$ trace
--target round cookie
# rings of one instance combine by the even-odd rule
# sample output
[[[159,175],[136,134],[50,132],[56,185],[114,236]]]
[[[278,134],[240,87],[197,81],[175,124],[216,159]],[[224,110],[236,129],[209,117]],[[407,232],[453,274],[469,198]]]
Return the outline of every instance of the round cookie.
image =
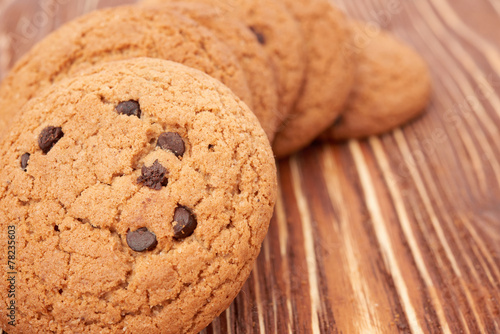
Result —
[[[172,2],[155,6],[163,10],[178,12],[194,20],[209,29],[222,41],[226,44],[237,58],[246,76],[249,88],[252,94],[253,112],[257,117],[268,136],[271,142],[281,121],[278,112],[278,92],[274,74],[271,68],[269,58],[260,44],[250,30],[244,25],[234,18],[226,15],[221,15],[221,11],[215,7],[203,3],[185,2]]]
[[[353,47],[357,61],[357,65],[355,73],[355,84],[343,114],[320,138],[328,140],[344,140],[352,138],[361,138],[386,132],[406,122],[422,113],[429,101],[431,90],[431,82],[428,67],[422,58],[412,49],[396,39],[393,35],[379,29],[374,29],[366,23],[358,22],[352,22],[353,40],[360,44]]]
[[[277,79],[279,100],[280,124],[284,121],[292,110],[303,83],[305,72],[305,57],[303,36],[299,24],[283,4],[278,1],[258,0],[182,0],[191,2],[202,3],[218,7],[224,15],[238,19],[249,27],[264,48],[270,59]],[[177,0],[144,0],[140,3],[146,5],[163,4]]]
[[[9,326],[6,312],[0,312],[0,326],[11,334],[22,333],[197,333],[229,305],[249,275],[270,221],[276,196],[276,169],[271,149],[266,136],[252,112],[224,85],[203,73],[179,64],[159,59],[139,58],[131,60],[105,63],[50,87],[26,104],[21,116],[0,144],[0,230],[4,236],[14,230],[15,250],[16,326]],[[8,273],[2,270],[0,286],[2,307],[5,311],[12,298],[7,296]],[[7,250],[7,238],[0,238],[0,247]],[[8,268],[7,257],[1,257],[2,267]]]
[[[351,37],[346,17],[327,0],[281,0],[294,15],[301,25],[304,36],[307,60],[306,61],[306,76],[304,86],[294,109],[289,117],[282,125],[273,142],[273,149],[277,157],[284,157],[308,145],[334,121],[342,111],[352,86],[354,76],[352,59],[344,54]]]
[[[210,31],[191,20],[175,13],[132,6],[122,6],[93,12],[67,24],[51,34],[39,43],[18,62],[0,86],[0,103],[3,107],[2,118],[8,123],[24,104],[40,90],[50,84],[100,62],[138,57],[152,57],[175,61],[200,70],[219,80],[225,84],[252,109],[252,97],[247,84],[245,75],[238,61],[226,45],[216,38]],[[0,129],[1,135],[6,129]]]

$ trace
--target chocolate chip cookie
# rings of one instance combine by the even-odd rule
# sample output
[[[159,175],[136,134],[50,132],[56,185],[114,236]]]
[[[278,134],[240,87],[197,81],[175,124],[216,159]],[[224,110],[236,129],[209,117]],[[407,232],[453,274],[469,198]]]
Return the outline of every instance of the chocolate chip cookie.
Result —
[[[220,82],[196,70],[166,60],[139,58],[132,60],[104,63],[49,87],[25,105],[24,110],[0,145],[0,230],[5,236],[11,228],[15,231],[15,263],[9,273],[2,269],[0,283],[0,304],[5,311],[12,298],[7,295],[8,275],[15,275],[16,326],[9,326],[6,312],[0,312],[0,326],[11,333],[197,333],[229,305],[249,275],[270,221],[276,196],[276,171],[272,152],[266,135],[248,107]],[[0,238],[0,248],[7,250],[7,238]],[[1,257],[2,268],[8,268],[7,258]]]
[[[360,45],[355,45],[351,48],[353,56],[357,58],[357,63],[355,75],[355,84],[343,114],[330,128],[323,133],[322,138],[329,140],[345,140],[351,138],[361,138],[386,132],[408,121],[423,112],[429,101],[431,89],[430,75],[426,63],[415,51],[398,40],[389,33],[361,22],[352,22],[354,41],[358,41]]]
[[[278,92],[274,74],[272,70],[270,61],[262,46],[257,40],[249,28],[233,17],[226,15],[222,15],[221,11],[216,7],[201,3],[177,2],[168,2],[162,5],[155,5],[156,8],[173,12],[177,12],[194,20],[210,30],[222,41],[226,44],[237,58],[245,74],[252,97],[253,112],[254,112],[271,141],[272,140],[281,120],[278,113]]]
[[[346,17],[327,0],[279,0],[284,3],[300,23],[304,37],[304,47],[306,51],[306,75],[304,87],[296,104],[295,108],[281,127],[273,143],[273,150],[278,157],[284,157],[306,146],[310,143],[333,122],[342,111],[352,86],[354,76],[352,59],[345,56],[344,50],[350,41],[351,36]]]
[[[125,59],[136,57],[151,57],[175,61],[200,70],[219,80],[225,84],[252,108],[252,95],[248,87],[245,75],[237,59],[228,47],[218,39],[207,29],[195,22],[178,14],[163,10],[124,6],[96,11],[65,25],[40,42],[18,62],[0,86],[0,104],[3,106],[1,116],[7,125],[29,99],[36,95],[39,90],[70,75],[76,74],[94,64],[106,61]],[[6,130],[0,129],[0,136]]]

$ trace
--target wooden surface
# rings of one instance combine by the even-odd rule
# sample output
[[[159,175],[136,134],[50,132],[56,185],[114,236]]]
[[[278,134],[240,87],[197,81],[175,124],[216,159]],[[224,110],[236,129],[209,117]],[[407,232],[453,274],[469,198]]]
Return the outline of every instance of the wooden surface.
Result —
[[[415,47],[428,61],[433,72],[434,90],[432,103],[427,114],[412,124],[385,136],[338,145],[316,144],[292,158],[279,162],[280,193],[275,215],[258,261],[247,283],[231,307],[206,329],[208,333],[500,333],[500,21],[500,0],[336,0],[337,4],[352,16],[375,23],[391,30]],[[53,0],[60,5],[45,23],[36,25],[36,14],[42,19],[39,6],[27,9],[28,0],[0,1],[0,9],[4,14],[0,21],[0,75],[4,75],[9,66],[38,39],[63,22],[82,13],[114,2],[93,0],[77,1]],[[24,39],[13,40],[13,36],[23,36],[23,23],[29,22],[34,29],[24,31]]]

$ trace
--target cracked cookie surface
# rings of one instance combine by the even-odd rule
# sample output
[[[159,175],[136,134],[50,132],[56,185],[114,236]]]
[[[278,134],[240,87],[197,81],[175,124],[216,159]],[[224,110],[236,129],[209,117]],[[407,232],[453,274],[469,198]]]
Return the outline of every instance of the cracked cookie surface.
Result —
[[[197,23],[176,13],[158,9],[150,9],[131,6],[122,6],[93,12],[66,24],[48,36],[18,61],[0,86],[0,103],[3,107],[0,116],[0,137],[6,132],[12,120],[26,102],[35,96],[37,92],[51,84],[72,75],[76,74],[92,65],[107,61],[127,59],[138,57],[150,57],[174,61],[202,71],[219,80],[227,86],[252,109],[252,97],[244,72],[235,56],[228,47],[208,30]]]
[[[16,288],[17,326],[8,326],[5,311],[0,314],[0,325],[10,333],[197,333],[229,305],[249,275],[270,221],[276,196],[276,170],[268,139],[251,111],[225,86],[201,72],[164,60],[139,58],[99,65],[49,88],[26,104],[23,114],[0,144],[0,230],[5,234],[9,225],[16,228]],[[39,138],[49,138],[50,150],[42,150]],[[6,292],[6,272],[2,272],[0,291]],[[2,294],[0,305],[6,309],[9,299]],[[7,248],[7,238],[0,238],[0,247]],[[8,266],[3,257],[1,267]]]

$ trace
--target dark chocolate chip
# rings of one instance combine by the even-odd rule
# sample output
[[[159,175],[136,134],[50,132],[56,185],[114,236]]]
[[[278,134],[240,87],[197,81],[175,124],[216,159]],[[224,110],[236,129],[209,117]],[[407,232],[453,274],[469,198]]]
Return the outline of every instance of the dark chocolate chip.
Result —
[[[45,154],[49,152],[54,145],[64,136],[64,134],[61,127],[60,127],[49,126],[42,130],[42,131],[39,136],[38,141],[39,146],[40,148]]]
[[[174,230],[174,238],[179,239],[183,239],[192,235],[197,226],[197,222],[195,217],[189,210],[184,207],[180,206],[175,209],[173,226]]]
[[[334,121],[333,126],[338,126],[342,124],[343,122],[344,124],[344,115],[341,115]]]
[[[27,169],[28,163],[30,158],[30,154],[28,153],[24,153],[21,157],[21,167],[25,172]]]
[[[131,101],[125,101],[118,104],[115,109],[118,113],[127,115],[128,116],[135,116],[139,118],[141,117],[141,111],[140,106],[138,102],[133,100],[129,100]]]
[[[148,187],[152,189],[159,190],[164,186],[167,186],[168,182],[168,178],[166,177],[167,171],[165,167],[164,167],[156,160],[153,165],[149,167],[143,166],[141,170],[141,176],[137,180],[138,183],[141,183]]]
[[[251,26],[249,27],[252,32],[253,32],[257,39],[260,44],[262,45],[266,44],[266,39],[264,35],[258,31],[257,30],[255,27]]]
[[[165,132],[167,133],[162,133],[159,137],[156,145],[165,150],[169,150],[173,152],[177,156],[183,156],[185,150],[185,146],[184,142],[182,138],[178,133],[172,132]]]
[[[155,234],[149,231],[145,226],[134,231],[128,231],[126,239],[128,245],[131,249],[135,251],[140,252],[146,251],[154,249],[157,245],[157,240]]]

